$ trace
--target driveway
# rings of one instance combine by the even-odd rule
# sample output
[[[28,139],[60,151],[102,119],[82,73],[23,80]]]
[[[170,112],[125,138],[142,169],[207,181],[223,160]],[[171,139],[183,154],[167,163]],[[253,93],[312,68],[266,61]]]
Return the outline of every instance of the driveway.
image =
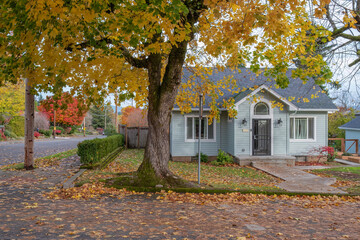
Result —
[[[35,141],[34,148],[34,158],[38,158],[69,150],[76,148],[78,143],[90,139],[98,138],[102,138],[105,136],[94,135],[96,136],[79,137],[75,137],[71,138],[69,137],[60,138]],[[16,142],[15,143],[11,142],[2,142],[0,145],[0,166],[18,162],[24,161],[24,143]]]

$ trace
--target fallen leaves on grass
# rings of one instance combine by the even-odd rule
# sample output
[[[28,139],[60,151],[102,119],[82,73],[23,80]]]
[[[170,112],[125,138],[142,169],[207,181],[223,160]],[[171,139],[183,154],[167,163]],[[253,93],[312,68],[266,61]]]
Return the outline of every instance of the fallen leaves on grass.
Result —
[[[82,185],[81,187],[77,187],[66,189],[59,189],[55,191],[48,193],[44,194],[49,198],[54,199],[83,199],[98,198],[104,195],[108,196],[109,197],[113,197],[122,198],[123,196],[136,194],[132,191],[128,191],[125,189],[120,189],[104,187],[104,183],[99,183],[87,184],[89,183]],[[142,194],[140,193],[135,193],[138,194]]]

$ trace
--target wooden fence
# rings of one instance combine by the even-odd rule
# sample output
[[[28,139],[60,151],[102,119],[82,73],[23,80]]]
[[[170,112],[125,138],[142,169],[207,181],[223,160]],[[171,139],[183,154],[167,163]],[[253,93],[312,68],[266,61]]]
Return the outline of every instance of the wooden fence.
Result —
[[[329,141],[341,141],[341,152],[347,152],[355,143],[355,151],[357,155],[359,151],[359,144],[358,139],[352,139],[336,138],[328,138]],[[354,142],[350,145],[351,146],[346,149],[345,142],[348,142],[346,141]]]
[[[148,131],[148,127],[128,127],[125,125],[120,125],[118,127],[119,129],[119,133],[123,134],[125,137],[125,146],[128,148],[145,148],[147,140]]]

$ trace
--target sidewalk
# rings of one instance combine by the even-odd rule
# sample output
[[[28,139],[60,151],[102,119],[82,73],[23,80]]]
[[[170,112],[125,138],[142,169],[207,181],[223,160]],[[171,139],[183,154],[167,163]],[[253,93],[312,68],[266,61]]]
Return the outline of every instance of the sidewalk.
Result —
[[[39,169],[32,171],[0,171],[0,239],[111,239],[250,239],[358,239],[359,233],[359,220],[358,212],[353,209],[360,209],[360,202],[346,202],[335,196],[330,202],[322,198],[318,200],[310,198],[268,197],[258,202],[255,195],[246,196],[244,202],[241,194],[236,198],[216,198],[213,203],[194,204],[190,201],[171,201],[162,199],[161,195],[151,194],[130,194],[122,196],[105,195],[99,198],[85,200],[65,199],[48,199],[44,194],[62,185],[79,167],[78,157],[73,156],[62,161],[59,166]],[[206,195],[196,194],[193,196],[206,199]]]
[[[346,194],[346,192],[330,186],[336,182],[336,178],[323,178],[316,175],[305,172],[294,167],[289,167],[285,165],[281,165],[263,164],[254,163],[253,166],[254,167],[276,177],[277,177],[285,181],[277,185],[279,187],[287,191],[292,192],[315,193],[323,193],[342,194]]]

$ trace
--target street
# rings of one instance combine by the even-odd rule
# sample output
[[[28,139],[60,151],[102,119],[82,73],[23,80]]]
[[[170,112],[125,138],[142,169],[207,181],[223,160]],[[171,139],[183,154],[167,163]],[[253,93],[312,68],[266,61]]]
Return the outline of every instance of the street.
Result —
[[[91,135],[93,136],[70,138],[71,137],[65,138],[48,139],[41,141],[35,141],[34,148],[34,159],[38,158],[69,150],[76,148],[78,143],[90,139],[98,138],[102,138],[105,136],[97,135]],[[1,166],[13,163],[20,162],[24,161],[24,143],[0,142],[0,166]]]

